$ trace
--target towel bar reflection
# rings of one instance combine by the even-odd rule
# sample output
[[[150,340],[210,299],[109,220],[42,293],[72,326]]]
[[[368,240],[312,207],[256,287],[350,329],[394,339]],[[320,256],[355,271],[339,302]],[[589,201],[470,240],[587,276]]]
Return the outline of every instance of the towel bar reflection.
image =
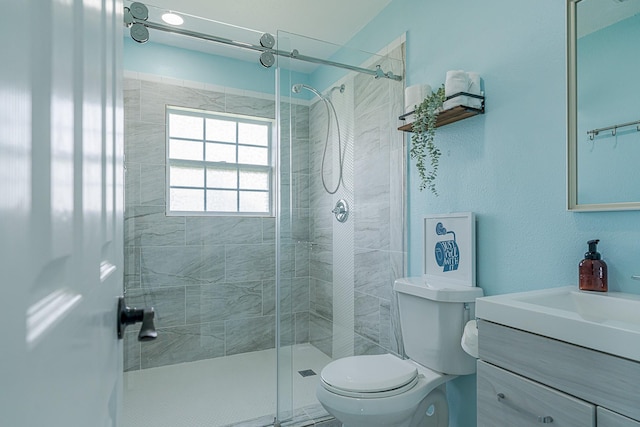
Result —
[[[636,126],[636,130],[640,133],[640,120],[631,122],[625,123],[602,128],[594,129],[587,132],[590,140],[594,140],[595,136],[598,136],[600,132],[611,130],[612,136],[616,136],[617,132],[617,129],[632,126]]]

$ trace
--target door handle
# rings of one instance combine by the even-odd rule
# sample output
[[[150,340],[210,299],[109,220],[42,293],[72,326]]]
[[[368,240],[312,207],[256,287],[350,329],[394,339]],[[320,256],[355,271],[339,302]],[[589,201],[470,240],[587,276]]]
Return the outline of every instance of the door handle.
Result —
[[[141,328],[137,340],[142,342],[157,339],[157,333],[154,322],[155,312],[153,307],[141,309],[134,307],[132,308],[125,305],[124,297],[119,297],[118,302],[118,309],[117,330],[119,339],[123,339],[126,326],[141,322],[142,322]]]

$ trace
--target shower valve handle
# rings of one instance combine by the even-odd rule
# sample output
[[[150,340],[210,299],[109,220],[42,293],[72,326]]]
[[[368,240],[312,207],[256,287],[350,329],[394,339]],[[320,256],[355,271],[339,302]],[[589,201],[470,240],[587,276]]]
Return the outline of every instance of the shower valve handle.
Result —
[[[349,212],[349,208],[348,204],[345,199],[340,199],[336,204],[333,210],[331,211],[339,222],[343,223],[347,220]]]
[[[117,324],[118,338],[121,339],[124,337],[124,331],[126,326],[141,322],[142,322],[141,328],[137,340],[142,342],[157,339],[157,333],[154,322],[155,312],[153,307],[141,309],[134,307],[132,308],[127,306],[124,302],[124,297],[120,297],[118,303],[118,315]]]

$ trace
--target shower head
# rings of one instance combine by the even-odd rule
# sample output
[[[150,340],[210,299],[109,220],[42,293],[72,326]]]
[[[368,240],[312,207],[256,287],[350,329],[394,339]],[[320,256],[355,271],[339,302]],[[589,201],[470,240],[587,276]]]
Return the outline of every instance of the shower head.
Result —
[[[320,98],[320,99],[325,100],[325,98],[319,91],[312,87],[304,84],[298,83],[299,84],[294,84],[291,89],[293,93],[299,93],[304,89],[305,89],[313,93]]]

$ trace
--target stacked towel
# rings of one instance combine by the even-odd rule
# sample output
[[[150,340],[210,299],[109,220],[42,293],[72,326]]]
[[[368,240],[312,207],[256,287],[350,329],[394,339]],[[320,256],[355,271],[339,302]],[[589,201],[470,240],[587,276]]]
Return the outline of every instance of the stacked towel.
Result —
[[[451,70],[446,73],[445,88],[445,96],[450,96],[460,92],[465,92],[478,95],[481,95],[481,82],[480,75],[475,72],[466,72],[462,70]],[[465,96],[460,96],[444,102],[443,109],[446,110],[461,105],[477,108],[481,108],[481,100],[476,98]]]
[[[480,75],[476,72],[469,72],[467,73],[470,82],[470,86],[468,92],[475,95],[482,95],[481,86],[481,82]],[[479,98],[468,97],[468,101],[467,106],[475,108],[481,108],[482,102]]]
[[[445,89],[445,96],[450,96],[460,92],[468,92],[470,85],[469,77],[465,71],[461,70],[452,70],[446,72]],[[444,102],[443,109],[446,110],[453,108],[459,105],[468,105],[468,97],[464,96],[460,96]]]
[[[410,86],[405,89],[405,113],[413,111],[417,105],[419,105],[427,97],[431,95],[432,91],[431,87],[427,84],[418,84]]]

